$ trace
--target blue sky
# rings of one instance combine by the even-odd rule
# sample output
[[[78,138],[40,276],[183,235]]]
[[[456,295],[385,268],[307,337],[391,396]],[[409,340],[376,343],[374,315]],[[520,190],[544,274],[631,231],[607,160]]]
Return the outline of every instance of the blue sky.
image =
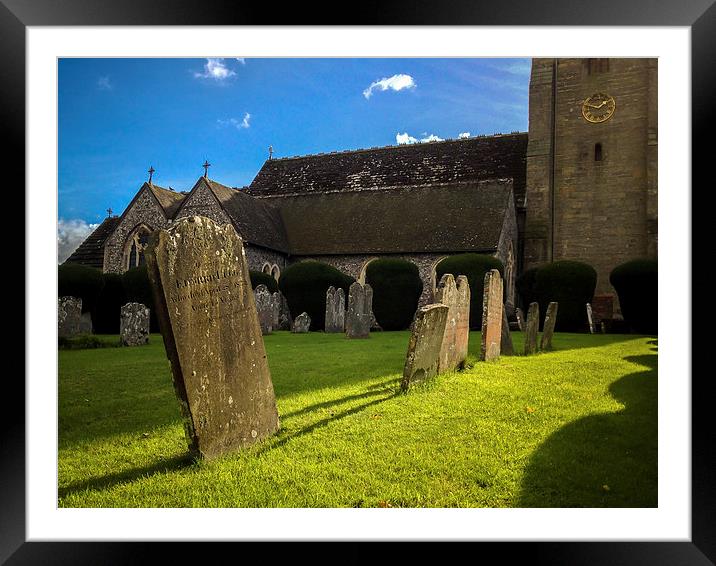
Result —
[[[62,234],[63,227],[75,227],[79,234],[102,220],[108,207],[120,214],[147,177],[147,168],[155,167],[154,183],[179,190],[188,190],[203,172],[201,165],[207,158],[212,165],[208,176],[230,186],[248,186],[268,156],[269,144],[277,157],[390,145],[430,139],[528,130],[528,107],[529,59],[177,59],[114,59],[60,59],[58,84],[59,131],[58,241],[69,236]]]

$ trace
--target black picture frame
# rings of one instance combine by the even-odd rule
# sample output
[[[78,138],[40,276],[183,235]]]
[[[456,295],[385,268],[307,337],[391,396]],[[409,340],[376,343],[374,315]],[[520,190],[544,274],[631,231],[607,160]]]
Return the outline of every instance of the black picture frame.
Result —
[[[0,114],[6,140],[12,140],[3,155],[4,170],[17,177],[6,181],[9,186],[24,187],[25,142],[25,39],[27,26],[102,25],[215,25],[308,24],[395,25],[581,25],[690,26],[692,41],[692,179],[706,179],[712,142],[707,136],[713,123],[716,95],[716,5],[713,0],[636,0],[601,0],[598,4],[581,0],[489,2],[462,0],[449,3],[408,0],[385,2],[368,1],[350,6],[354,12],[337,5],[319,2],[287,5],[201,0],[31,0],[0,0],[0,75],[2,79]],[[716,428],[712,415],[709,371],[692,380],[690,375],[668,376],[674,379],[691,380],[692,402],[692,537],[688,542],[523,542],[464,543],[469,548],[437,548],[442,555],[466,551],[468,558],[493,561],[490,557],[520,559],[533,564],[604,564],[695,565],[716,563]],[[201,544],[118,542],[25,542],[25,441],[24,384],[19,380],[4,379],[4,397],[12,400],[16,413],[3,419],[0,465],[0,562],[11,564],[119,564],[159,560],[164,562],[193,562],[242,543]],[[296,560],[304,555],[319,560],[324,556],[338,563],[371,561],[399,556],[406,561],[411,553],[426,555],[423,544],[402,545],[368,542],[342,544],[338,549],[327,543],[316,549],[305,543],[274,544],[271,552],[274,559],[279,553]],[[15,209],[28,213],[21,198]],[[249,545],[263,547],[260,543],[243,543]],[[680,308],[692,308],[682,302]]]

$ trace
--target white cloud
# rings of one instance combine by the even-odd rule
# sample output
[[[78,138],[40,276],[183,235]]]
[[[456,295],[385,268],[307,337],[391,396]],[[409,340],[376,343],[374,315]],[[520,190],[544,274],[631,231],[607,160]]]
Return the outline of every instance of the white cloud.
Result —
[[[245,59],[246,58],[236,58],[236,59],[240,64],[244,65],[246,64]]]
[[[463,133],[459,133],[458,138],[459,139],[469,138],[471,136],[470,132],[461,132]]]
[[[384,91],[391,89],[395,91],[399,91],[408,88],[415,88],[417,85],[414,80],[410,75],[400,74],[396,74],[391,77],[378,80],[374,82],[366,89],[363,92],[364,98],[369,99],[372,95],[374,90]]]
[[[422,143],[436,141],[444,141],[443,139],[434,134],[426,135],[425,137],[418,139],[410,135],[406,132],[407,133],[399,134],[401,133],[396,134],[396,141],[398,145],[409,144]]]
[[[89,224],[80,219],[74,219],[68,220],[60,219],[58,223],[57,239],[58,251],[58,263],[62,263],[73,253],[92,231],[98,227],[98,224]]]
[[[246,112],[243,119],[231,118],[225,120],[223,119],[217,119],[218,124],[223,127],[232,126],[238,129],[246,129],[250,128],[250,124],[251,114]]]
[[[195,72],[194,75],[197,78],[213,79],[219,82],[223,81],[237,73],[230,69],[223,63],[223,58],[207,58],[207,62],[204,66],[204,73]]]
[[[100,77],[97,82],[97,87],[101,90],[110,90],[112,89],[112,85],[108,76],[103,76],[105,77]]]

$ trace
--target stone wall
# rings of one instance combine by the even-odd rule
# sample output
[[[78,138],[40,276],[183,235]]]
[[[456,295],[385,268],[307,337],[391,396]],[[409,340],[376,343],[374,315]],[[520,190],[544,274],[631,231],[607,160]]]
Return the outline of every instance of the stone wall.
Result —
[[[104,272],[121,273],[126,270],[125,249],[128,239],[140,225],[144,225],[152,231],[170,226],[171,221],[167,219],[160,205],[149,189],[143,188],[137,195],[125,212],[123,217],[105,244]]]

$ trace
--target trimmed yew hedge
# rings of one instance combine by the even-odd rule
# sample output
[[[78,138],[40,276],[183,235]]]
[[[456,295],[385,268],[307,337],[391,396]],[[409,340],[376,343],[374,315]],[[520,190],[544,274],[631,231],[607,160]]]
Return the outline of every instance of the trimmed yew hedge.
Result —
[[[559,303],[558,312],[555,329],[559,331],[586,331],[586,304],[592,300],[597,280],[597,272],[593,267],[583,262],[568,260],[562,260],[540,266],[535,274],[534,290],[540,309],[540,318],[544,318],[549,302],[555,301]]]
[[[95,309],[92,314],[93,328],[95,333],[104,334],[118,334],[120,330],[120,311],[122,306],[127,303],[126,293],[124,287],[122,275],[113,273],[103,273],[104,285],[101,292]]]
[[[658,267],[657,260],[649,259],[637,259],[622,264],[614,268],[610,275],[610,282],[617,292],[622,314],[632,330],[642,334],[657,334],[658,326]]]
[[[480,330],[482,322],[482,305],[485,274],[492,269],[497,269],[504,278],[504,266],[499,259],[488,255],[473,253],[465,253],[447,257],[439,262],[436,268],[436,278],[438,283],[443,274],[450,273],[457,279],[460,274],[467,277],[470,288],[470,329]]]
[[[349,288],[355,279],[343,273],[334,267],[325,263],[313,260],[307,260],[291,265],[283,270],[279,280],[278,287],[287,300],[291,314],[294,319],[304,311],[311,317],[311,330],[323,330],[325,325],[325,314],[326,292],[330,286],[343,288],[347,298]]]
[[[379,325],[385,330],[402,330],[409,327],[414,317],[423,288],[423,284],[416,265],[406,260],[393,258],[373,260],[366,268],[366,283],[373,288],[373,312]]]
[[[104,283],[102,271],[96,268],[74,263],[66,263],[58,266],[58,297],[70,296],[82,299],[82,312],[91,312],[96,306],[100,296]]]

